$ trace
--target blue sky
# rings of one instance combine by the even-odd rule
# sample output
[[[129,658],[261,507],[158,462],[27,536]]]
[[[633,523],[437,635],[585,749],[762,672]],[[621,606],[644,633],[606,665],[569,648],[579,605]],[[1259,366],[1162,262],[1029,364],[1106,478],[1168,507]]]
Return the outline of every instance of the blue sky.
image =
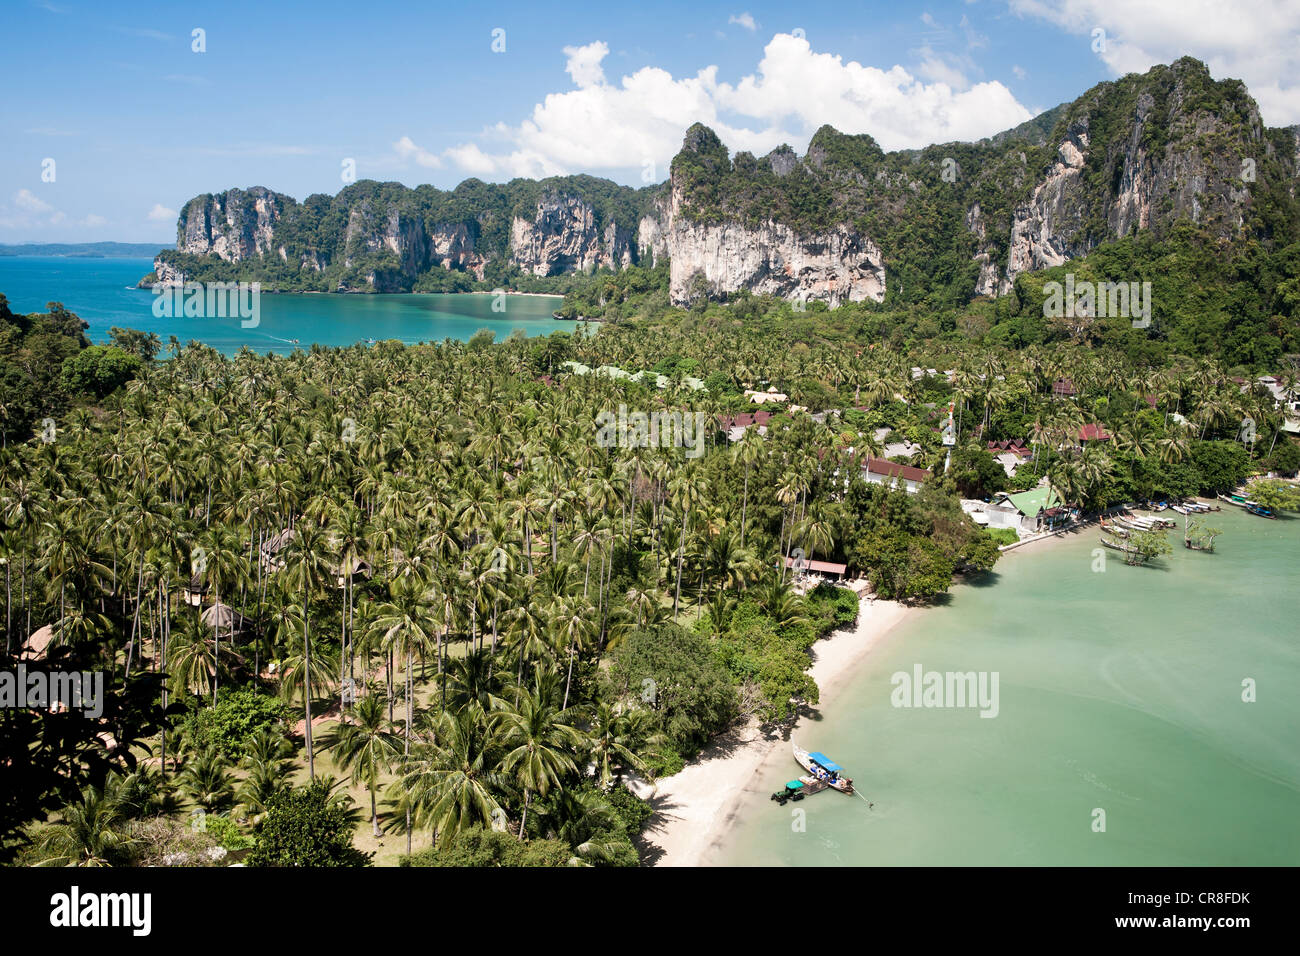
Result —
[[[350,159],[358,177],[451,186],[472,175],[495,182],[521,175],[587,172],[635,185],[663,179],[686,125],[699,119],[712,125],[730,146],[762,153],[785,141],[801,151],[820,123],[874,135],[887,149],[990,135],[1107,79],[1188,53],[1205,58],[1215,75],[1246,78],[1270,126],[1300,122],[1299,72],[1300,4],[1265,1],[1236,10],[1195,0],[1150,0],[1138,11],[1125,0],[962,0],[932,3],[712,2],[626,3],[271,3],[169,4],[7,0],[0,14],[5,94],[0,112],[0,241],[173,240],[176,212],[192,195],[260,184],[302,198],[311,192],[338,192]],[[203,29],[204,52],[194,52],[193,30]]]

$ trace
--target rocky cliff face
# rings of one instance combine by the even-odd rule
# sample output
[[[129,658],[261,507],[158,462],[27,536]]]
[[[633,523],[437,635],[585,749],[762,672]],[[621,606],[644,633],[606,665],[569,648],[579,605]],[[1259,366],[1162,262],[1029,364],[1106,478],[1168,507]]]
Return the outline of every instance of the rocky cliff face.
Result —
[[[201,196],[191,200],[181,211],[178,224],[178,249],[198,255],[213,255],[232,263],[266,253],[274,249],[274,230],[286,205],[293,205],[293,200],[260,186],[247,190],[231,189],[223,193]]]
[[[1224,239],[1241,237],[1253,204],[1252,188],[1267,167],[1293,179],[1298,168],[1295,156],[1280,155],[1266,136],[1255,104],[1238,82],[1214,83],[1201,63],[1187,59],[1092,91],[1071,106],[1069,121],[1057,130],[1055,160],[1040,176],[1028,200],[1018,205],[1011,223],[1008,255],[997,291],[1006,293],[1019,273],[1061,264],[1086,253],[1100,243],[1146,229],[1163,236],[1179,221],[1189,221]],[[1107,127],[1104,138],[1092,133],[1098,123]]]
[[[611,220],[602,230],[597,223],[595,210],[590,204],[575,196],[551,193],[540,198],[531,219],[516,215],[511,221],[510,260],[524,271],[536,276],[550,276],[602,267],[617,270],[632,264],[637,258],[630,231]]]
[[[478,279],[482,279],[487,259],[475,251],[474,237],[468,225],[463,222],[445,222],[436,224],[429,237],[429,255],[431,263],[438,267],[449,271],[453,269],[472,272]]]
[[[639,231],[640,246],[656,257],[667,255],[670,261],[670,297],[674,304],[686,305],[703,295],[715,298],[742,290],[804,302],[824,300],[831,308],[844,302],[879,301],[884,299],[886,278],[881,251],[869,238],[844,225],[823,233],[800,235],[784,224],[769,221],[752,228],[738,223],[711,224],[695,221],[683,214],[683,191],[676,183],[656,216],[643,218]]]

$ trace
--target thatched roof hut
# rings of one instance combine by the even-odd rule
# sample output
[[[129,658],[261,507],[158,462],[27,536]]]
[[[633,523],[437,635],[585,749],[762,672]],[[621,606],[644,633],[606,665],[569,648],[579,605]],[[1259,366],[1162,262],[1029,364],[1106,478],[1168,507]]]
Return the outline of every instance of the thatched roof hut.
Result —
[[[20,657],[29,660],[39,660],[44,659],[48,647],[55,635],[52,624],[46,624],[32,633],[20,649]]]
[[[233,627],[236,631],[242,629],[244,620],[243,616],[228,605],[221,603],[216,603],[203,611],[201,615],[201,621],[207,628],[217,628],[223,630],[229,630]]]

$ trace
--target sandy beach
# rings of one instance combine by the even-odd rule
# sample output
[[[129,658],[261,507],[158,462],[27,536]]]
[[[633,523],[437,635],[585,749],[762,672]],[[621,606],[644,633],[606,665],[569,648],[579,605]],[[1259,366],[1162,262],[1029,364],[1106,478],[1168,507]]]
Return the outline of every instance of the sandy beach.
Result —
[[[657,810],[644,835],[647,861],[656,866],[697,866],[707,861],[727,831],[743,794],[750,787],[771,783],[764,768],[780,758],[789,763],[789,727],[766,731],[754,720],[723,735],[698,758],[674,776],[659,781],[651,801]],[[863,596],[857,621],[852,629],[838,631],[814,645],[811,672],[820,690],[819,710],[832,705],[836,693],[894,627],[915,610],[895,601],[873,600]]]

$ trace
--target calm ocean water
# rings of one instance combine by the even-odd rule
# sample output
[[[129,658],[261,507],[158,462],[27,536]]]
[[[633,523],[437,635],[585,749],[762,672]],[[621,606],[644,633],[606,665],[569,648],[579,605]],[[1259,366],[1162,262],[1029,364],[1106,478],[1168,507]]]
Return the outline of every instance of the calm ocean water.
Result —
[[[292,352],[294,338],[304,349],[311,345],[344,346],[369,340],[397,339],[409,343],[447,339],[466,340],[480,329],[492,329],[500,340],[517,328],[531,336],[575,328],[575,323],[551,319],[559,299],[533,296],[505,296],[503,312],[492,312],[492,295],[261,295],[259,327],[242,329],[239,319],[158,318],[153,315],[154,295],[133,285],[152,270],[151,259],[101,259],[45,257],[0,257],[0,293],[7,295],[11,309],[17,312],[43,311],[49,301],[59,301],[89,323],[88,336],[95,342],[106,341],[110,327],[128,327],[157,333],[165,345],[172,334],[183,343],[195,338],[229,355],[245,345],[259,352]]]
[[[1093,573],[1095,530],[1069,541],[1005,556],[993,581],[956,588],[948,605],[920,612],[901,625],[815,720],[802,719],[794,738],[807,749],[820,749],[845,767],[867,800],[826,791],[782,808],[767,798],[799,771],[789,756],[748,794],[715,862],[736,865],[1297,865],[1300,861],[1300,519],[1262,520],[1234,508],[1209,518],[1225,531],[1212,555],[1181,550],[1181,530],[1169,533],[1177,552],[1159,559],[1163,568],[1132,568],[1108,555],[1105,572]],[[897,708],[891,705],[891,676],[918,664],[926,671],[998,671],[1000,713],[988,720],[974,710]],[[1256,681],[1257,702],[1242,702],[1245,679]],[[1093,832],[1097,809],[1105,812],[1106,832]],[[793,808],[806,811],[805,829],[797,831]]]

